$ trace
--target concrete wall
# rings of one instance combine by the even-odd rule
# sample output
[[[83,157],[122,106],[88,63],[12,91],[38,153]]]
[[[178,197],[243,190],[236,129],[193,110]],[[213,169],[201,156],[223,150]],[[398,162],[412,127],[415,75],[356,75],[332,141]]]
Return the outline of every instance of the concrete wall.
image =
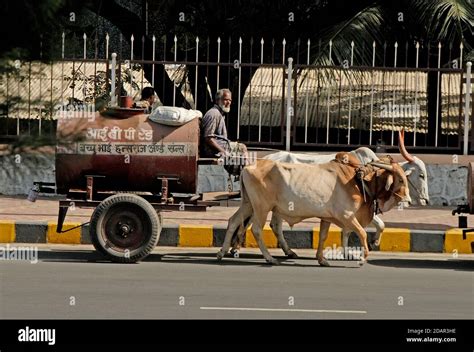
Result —
[[[55,159],[54,155],[48,154],[18,154],[16,155],[0,156],[0,194],[9,195],[27,195],[33,184],[34,181],[50,182],[55,182],[55,175],[54,171],[55,165]]]
[[[467,166],[452,164],[443,165],[435,164],[426,165],[427,169],[428,177],[430,204],[440,206],[451,206],[466,203],[467,192],[468,172]]]
[[[228,190],[229,180],[228,173],[224,170],[223,166],[217,165],[200,165],[198,172],[198,193],[215,192],[220,191],[224,191]],[[235,182],[233,177],[232,190],[235,191],[240,191],[240,182]]]
[[[9,195],[26,195],[33,184],[33,181],[55,182],[54,165],[54,155],[46,154],[21,154],[19,155],[0,156],[0,194]],[[456,164],[429,164],[427,167],[429,186],[430,204],[436,206],[454,206],[466,202],[467,186],[467,166]],[[198,193],[217,191],[224,191],[228,189],[228,175],[221,165],[202,165],[199,167],[198,182]],[[239,182],[233,182],[233,191],[241,190]]]

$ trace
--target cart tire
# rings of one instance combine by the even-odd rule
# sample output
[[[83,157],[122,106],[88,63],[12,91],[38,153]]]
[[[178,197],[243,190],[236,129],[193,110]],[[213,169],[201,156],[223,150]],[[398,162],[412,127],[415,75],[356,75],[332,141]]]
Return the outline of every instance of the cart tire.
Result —
[[[97,206],[92,215],[90,225],[90,231],[91,241],[97,251],[113,262],[126,263],[135,263],[147,257],[152,251],[158,242],[162,227],[162,220],[161,213],[157,213],[151,204],[143,198],[134,194],[116,194],[104,200]]]

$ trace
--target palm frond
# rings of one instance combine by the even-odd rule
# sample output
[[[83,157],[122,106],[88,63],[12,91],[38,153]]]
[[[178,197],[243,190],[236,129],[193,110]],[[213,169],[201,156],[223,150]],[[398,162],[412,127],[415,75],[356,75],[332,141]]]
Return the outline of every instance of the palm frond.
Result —
[[[413,0],[410,7],[418,14],[421,23],[425,23],[427,30],[427,37],[433,40],[449,42],[458,39],[464,40],[466,36],[472,37],[474,22],[474,12],[472,3],[468,0]]]
[[[351,43],[354,42],[354,65],[372,65],[372,59],[373,45],[374,41],[379,46],[382,42],[382,30],[384,22],[383,13],[383,9],[378,5],[372,5],[362,10],[353,17],[326,30],[320,35],[323,45],[320,54],[315,57],[314,64],[325,65],[342,64],[346,60],[350,63],[352,50]],[[330,40],[332,44],[332,54],[329,59],[329,50]]]
[[[341,65],[345,67],[352,66],[371,66],[373,61],[373,45],[380,46],[382,43],[382,31],[384,22],[382,6],[372,5],[362,10],[351,18],[323,31],[319,36],[322,44],[320,49],[317,54],[313,56],[313,64],[325,66]],[[324,69],[319,71],[320,77],[325,84],[331,85],[337,78],[338,73],[334,70],[330,69]],[[344,69],[343,74],[347,76],[349,80],[354,82],[361,79],[360,72],[354,71],[349,72]],[[303,84],[306,78],[307,71],[301,71],[302,78],[299,84]],[[381,51],[382,50],[376,50],[376,58]],[[317,45],[313,44],[313,51]],[[328,55],[331,50],[331,56]]]

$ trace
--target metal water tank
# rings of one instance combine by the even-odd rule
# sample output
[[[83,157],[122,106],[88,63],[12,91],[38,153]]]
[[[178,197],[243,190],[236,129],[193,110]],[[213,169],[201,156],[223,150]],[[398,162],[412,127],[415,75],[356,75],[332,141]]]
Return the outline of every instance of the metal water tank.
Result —
[[[163,177],[169,179],[169,192],[196,193],[197,166],[199,135],[199,119],[196,118],[181,126],[169,126],[156,123],[148,119],[148,115],[137,109],[116,108],[115,114],[106,114],[94,113],[91,117],[81,113],[71,114],[58,118],[57,131],[58,143],[56,153],[56,181],[58,194],[66,194],[72,189],[86,189],[86,175],[100,176],[94,180],[94,188],[99,191],[145,191],[155,193],[160,192]]]

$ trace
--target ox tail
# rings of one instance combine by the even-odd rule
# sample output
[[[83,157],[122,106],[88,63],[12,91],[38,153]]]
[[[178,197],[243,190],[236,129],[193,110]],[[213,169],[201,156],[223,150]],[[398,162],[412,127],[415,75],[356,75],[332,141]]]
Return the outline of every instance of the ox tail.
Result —
[[[252,216],[242,219],[239,227],[234,232],[232,237],[231,244],[232,248],[236,249],[244,245],[245,237],[245,232],[248,226]],[[250,200],[247,193],[243,179],[243,177],[240,178],[241,198],[241,207],[246,203],[250,204]]]
[[[242,206],[245,202],[250,202],[250,200],[247,193],[244,181],[244,177],[245,169],[244,169],[241,174],[240,179],[241,198],[241,202]]]
[[[246,230],[249,224],[251,217],[247,217],[249,218],[244,219],[241,225],[237,228],[233,234],[232,238],[231,243],[232,248],[236,249],[244,245],[245,237]]]

